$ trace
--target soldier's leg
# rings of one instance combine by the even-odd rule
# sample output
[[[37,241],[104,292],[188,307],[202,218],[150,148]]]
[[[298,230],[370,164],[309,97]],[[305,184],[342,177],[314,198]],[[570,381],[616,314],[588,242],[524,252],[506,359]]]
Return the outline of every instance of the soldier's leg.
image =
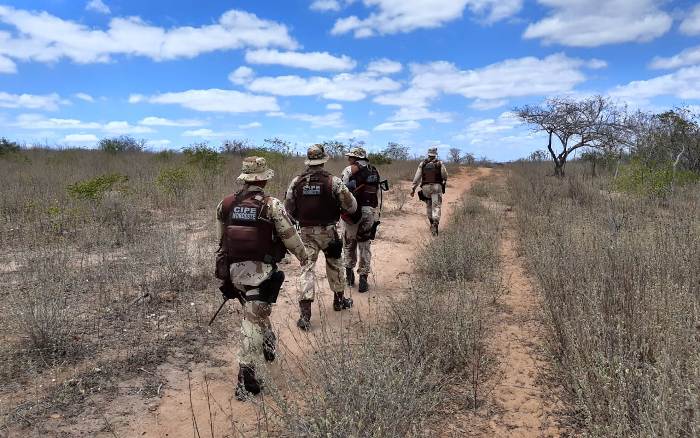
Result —
[[[344,292],[346,280],[343,263],[341,242],[336,231],[332,230],[327,237],[327,244],[324,250],[326,265],[326,272],[329,285],[334,294],[333,308],[336,312],[344,309],[348,309],[352,307],[352,300],[344,297]]]
[[[375,213],[373,208],[367,208],[363,213],[362,219],[359,224],[359,229],[357,235],[359,259],[358,272],[360,279],[358,287],[358,292],[367,292],[369,289],[368,280],[368,276],[371,270],[371,240],[370,240],[372,229],[375,219]]]
[[[256,394],[260,392],[262,384],[256,371],[262,363],[264,355],[264,345],[266,337],[268,331],[271,331],[271,325],[269,319],[271,308],[269,304],[258,301],[253,301],[245,303],[243,317],[241,328],[241,344],[239,352],[239,365],[238,382],[236,390],[236,397],[240,400],[245,400],[249,394]]]
[[[302,269],[300,277],[300,292],[299,301],[308,300],[313,301],[315,297],[315,287],[316,281],[315,266],[320,250],[318,243],[314,235],[303,233],[301,236],[305,245],[308,257],[308,262]]]
[[[344,228],[344,233],[343,260],[345,268],[353,269],[357,263],[357,235],[359,224],[353,224],[345,223]]]
[[[439,191],[438,193],[433,193],[431,201],[432,205],[432,215],[433,221],[439,223],[441,216],[441,211],[442,195]]]
[[[424,185],[422,191],[423,189],[424,196],[428,199],[425,201],[426,205],[426,215],[431,224],[432,224],[433,220],[432,219],[432,198],[430,189],[428,185]]]

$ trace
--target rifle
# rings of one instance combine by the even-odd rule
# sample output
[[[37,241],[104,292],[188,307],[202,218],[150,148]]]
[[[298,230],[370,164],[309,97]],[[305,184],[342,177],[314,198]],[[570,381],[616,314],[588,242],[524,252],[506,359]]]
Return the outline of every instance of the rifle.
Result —
[[[224,300],[219,307],[210,320],[208,326],[210,326],[214,321],[228,300],[232,299],[229,292],[233,292],[235,294],[235,298],[240,302],[241,306],[244,306],[246,301],[243,297],[243,292],[238,289],[233,285],[230,280],[228,280],[223,282],[219,289],[222,293],[224,297]]]

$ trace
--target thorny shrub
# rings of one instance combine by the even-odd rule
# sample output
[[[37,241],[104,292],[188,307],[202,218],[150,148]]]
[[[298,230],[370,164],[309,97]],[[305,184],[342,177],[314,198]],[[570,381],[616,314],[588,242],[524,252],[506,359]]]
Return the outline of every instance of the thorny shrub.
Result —
[[[662,206],[642,197],[624,197],[603,191],[589,191],[592,202],[582,203],[571,196],[579,191],[580,176],[575,175],[562,179],[546,177],[542,168],[535,165],[515,166],[509,181],[510,195],[515,206],[524,250],[543,290],[551,339],[549,349],[558,366],[559,375],[571,406],[571,418],[590,435],[609,437],[652,436],[697,436],[700,432],[700,263],[700,203],[697,188],[678,192]]]

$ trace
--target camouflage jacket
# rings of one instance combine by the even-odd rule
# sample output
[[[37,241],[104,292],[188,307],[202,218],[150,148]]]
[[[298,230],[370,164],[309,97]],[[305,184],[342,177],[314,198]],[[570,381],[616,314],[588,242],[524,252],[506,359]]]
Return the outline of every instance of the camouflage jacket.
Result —
[[[415,175],[413,179],[413,189],[421,185],[422,179],[424,160],[419,165],[416,171]],[[448,174],[446,167],[443,162],[441,166],[441,175],[443,182],[447,180]]]
[[[302,264],[306,263],[307,255],[305,247],[291,220],[288,216],[281,201],[273,197],[268,197],[270,215],[275,227],[277,234],[287,248]],[[256,286],[269,277],[273,270],[272,265],[263,262],[251,261],[232,263],[230,270],[232,282],[236,285]],[[216,209],[216,218],[218,227],[217,231],[217,240],[220,240],[224,230],[224,221],[222,217],[222,202],[220,202]],[[253,185],[245,185],[244,190],[248,192],[255,191],[259,192],[264,195],[263,189]]]
[[[333,176],[332,181],[332,188],[334,196],[338,199],[341,209],[346,212],[353,213],[357,210],[357,202],[355,198],[340,178]],[[285,207],[287,211],[295,211],[296,209],[294,194],[294,188],[300,176],[296,176],[291,182],[286,192],[285,201]]]

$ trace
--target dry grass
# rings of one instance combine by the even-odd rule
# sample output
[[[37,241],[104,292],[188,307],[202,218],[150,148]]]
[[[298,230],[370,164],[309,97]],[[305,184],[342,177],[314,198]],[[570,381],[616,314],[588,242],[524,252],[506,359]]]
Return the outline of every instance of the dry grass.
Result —
[[[546,168],[532,166],[513,166],[509,183],[510,192],[517,214],[524,250],[543,290],[551,338],[550,351],[558,366],[559,376],[569,398],[572,420],[591,436],[698,436],[700,432],[700,234],[700,200],[696,186],[661,202],[651,199],[620,196],[600,189],[609,185],[609,180],[586,178],[572,166],[566,179],[560,180],[545,175]]]
[[[214,208],[222,197],[236,189],[241,157],[225,155],[219,171],[207,171],[187,163],[186,157],[176,154],[125,153],[113,154],[96,151],[25,150],[11,160],[0,158],[0,185],[4,188],[0,201],[0,408],[0,436],[10,427],[25,426],[36,434],[46,433],[48,414],[57,412],[67,419],[89,406],[100,412],[99,402],[90,397],[117,392],[120,382],[140,375],[141,394],[151,393],[156,367],[167,359],[185,368],[188,362],[207,361],[206,346],[237,341],[223,329],[234,322],[216,324],[210,333],[204,328],[214,308],[217,284],[212,274],[215,245]],[[268,187],[273,195],[282,196],[290,179],[304,168],[301,158],[280,159],[272,157],[271,164],[277,174]],[[102,176],[117,174],[128,178],[94,197],[70,195],[69,186]],[[382,176],[393,181],[412,176],[416,163],[399,162],[381,167]],[[169,169],[185,169],[169,175],[185,175],[186,179],[174,192],[156,182]],[[327,167],[337,175],[347,163],[332,160]]]
[[[419,267],[411,288],[405,295],[378,311],[380,321],[352,321],[352,336],[341,338],[335,331],[325,330],[310,339],[314,353],[301,363],[295,360],[285,363],[287,380],[274,382],[272,411],[280,415],[274,433],[286,436],[376,437],[423,436],[430,433],[431,420],[449,410],[470,409],[480,404],[484,395],[483,386],[493,372],[494,360],[484,345],[488,315],[487,307],[498,290],[498,283],[490,280],[497,263],[498,221],[493,214],[467,198],[456,210],[454,223],[449,226],[418,255]],[[445,276],[442,265],[447,258],[451,260],[449,276]],[[454,386],[466,387],[468,391],[454,392]],[[479,246],[472,245],[478,241],[490,242]]]

